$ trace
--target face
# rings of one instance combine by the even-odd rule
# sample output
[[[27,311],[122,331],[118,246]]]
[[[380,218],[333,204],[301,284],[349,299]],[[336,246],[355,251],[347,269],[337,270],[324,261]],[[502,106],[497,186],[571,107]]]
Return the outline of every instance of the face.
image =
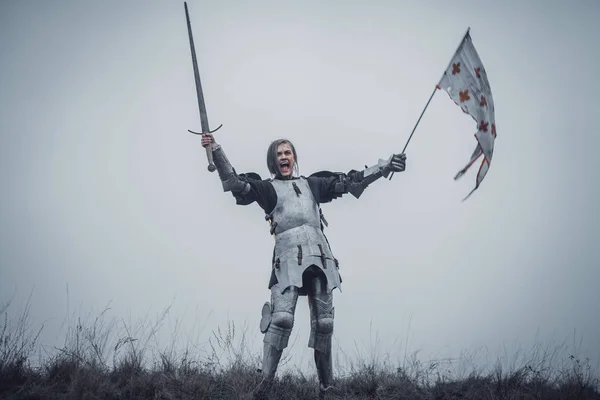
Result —
[[[293,153],[291,146],[287,143],[283,143],[278,146],[277,151],[277,159],[280,172],[282,176],[286,178],[291,176],[293,169],[295,161]]]

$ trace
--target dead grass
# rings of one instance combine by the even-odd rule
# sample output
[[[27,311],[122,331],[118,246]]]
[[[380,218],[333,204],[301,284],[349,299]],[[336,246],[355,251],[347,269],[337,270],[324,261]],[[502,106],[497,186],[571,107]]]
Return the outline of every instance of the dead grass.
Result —
[[[0,399],[251,399],[250,394],[260,380],[256,370],[260,363],[260,354],[253,354],[248,349],[245,330],[238,331],[234,323],[213,332],[206,351],[192,344],[179,350],[174,344],[166,349],[157,349],[153,343],[157,331],[167,314],[168,309],[159,315],[155,323],[128,324],[108,318],[105,310],[96,317],[77,318],[68,329],[63,347],[36,351],[38,338],[43,327],[33,329],[29,322],[29,305],[16,318],[9,318],[8,304],[0,308]],[[560,368],[556,367],[557,352],[537,346],[530,351],[515,355],[513,365],[507,369],[505,360],[500,360],[488,369],[471,365],[469,372],[459,377],[448,368],[449,361],[420,362],[415,355],[405,358],[400,365],[390,358],[377,354],[356,359],[345,372],[338,371],[337,390],[332,399],[429,399],[433,400],[460,399],[557,399],[600,399],[600,379],[594,374],[588,359],[573,355],[567,358]],[[268,399],[318,399],[316,378],[298,371],[279,374]]]

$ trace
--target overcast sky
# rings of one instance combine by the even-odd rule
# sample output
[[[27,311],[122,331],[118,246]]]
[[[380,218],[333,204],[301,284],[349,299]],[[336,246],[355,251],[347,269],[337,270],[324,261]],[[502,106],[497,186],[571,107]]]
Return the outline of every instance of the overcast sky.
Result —
[[[435,95],[407,149],[407,169],[390,180],[377,180],[358,200],[349,195],[322,207],[330,226],[325,230],[340,264],[344,292],[335,291],[335,346],[347,352],[368,351],[377,333],[379,351],[403,358],[405,346],[426,358],[457,357],[464,351],[532,345],[536,339],[553,345],[582,338],[581,354],[600,361],[600,327],[599,170],[597,156],[600,140],[598,71],[600,67],[600,3],[593,1],[434,1],[333,1],[328,2],[188,1],[210,127],[224,126],[215,135],[238,172],[253,171],[267,178],[266,149],[271,141],[286,136],[296,145],[302,175],[325,169],[343,171],[361,168],[402,149],[431,92],[468,27],[489,78],[496,109],[497,138],[493,162],[483,185],[464,203],[460,201],[474,186],[476,167],[456,182],[452,177],[467,162],[475,146],[475,122],[460,111],[443,91]],[[41,340],[48,345],[61,344],[65,318],[73,313],[94,315],[110,304],[112,316],[129,320],[153,318],[165,307],[172,306],[162,337],[167,345],[175,320],[182,320],[182,330],[197,333],[202,341],[229,321],[247,326],[250,343],[260,349],[262,337],[258,329],[261,305],[269,298],[268,283],[273,242],[259,206],[236,206],[232,195],[222,192],[217,173],[209,173],[200,138],[187,132],[200,127],[183,2],[4,1],[0,6],[0,301],[13,299],[12,312],[17,312],[32,291],[31,316],[35,324],[46,323]],[[300,298],[290,350],[296,363],[312,367],[312,353],[306,346],[310,322],[306,298]]]

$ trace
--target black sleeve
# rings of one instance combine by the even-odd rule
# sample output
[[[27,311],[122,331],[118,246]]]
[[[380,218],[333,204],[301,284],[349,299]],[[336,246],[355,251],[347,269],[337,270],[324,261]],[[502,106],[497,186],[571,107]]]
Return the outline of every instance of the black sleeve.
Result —
[[[354,170],[352,170],[347,173],[323,171],[312,174],[307,179],[314,196],[318,203],[325,203],[330,202],[334,199],[341,197],[345,194],[351,192],[353,187],[362,180],[361,172]]]
[[[323,173],[316,173],[307,178],[310,187],[316,200],[319,204],[331,202],[332,200],[340,197],[344,194],[339,183],[343,183],[340,179],[345,174]]]
[[[270,181],[266,180],[257,179],[250,174],[239,174],[239,178],[250,184],[250,191],[244,194],[240,193],[232,193],[236,200],[236,204],[241,205],[248,205],[256,202],[268,215],[273,210],[277,202],[277,195]]]

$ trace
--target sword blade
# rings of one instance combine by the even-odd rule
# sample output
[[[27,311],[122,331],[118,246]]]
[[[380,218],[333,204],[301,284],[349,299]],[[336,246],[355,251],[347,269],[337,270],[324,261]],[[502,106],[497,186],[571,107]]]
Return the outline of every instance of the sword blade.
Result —
[[[206,109],[200,77],[195,48],[193,38],[191,24],[187,4],[187,2],[184,2],[185,12],[190,45],[190,48],[192,59],[196,90],[199,110],[202,134],[210,132],[208,119]],[[209,164],[208,168],[210,172],[213,172],[216,168],[213,162],[212,151],[210,147],[206,147],[206,153]]]

